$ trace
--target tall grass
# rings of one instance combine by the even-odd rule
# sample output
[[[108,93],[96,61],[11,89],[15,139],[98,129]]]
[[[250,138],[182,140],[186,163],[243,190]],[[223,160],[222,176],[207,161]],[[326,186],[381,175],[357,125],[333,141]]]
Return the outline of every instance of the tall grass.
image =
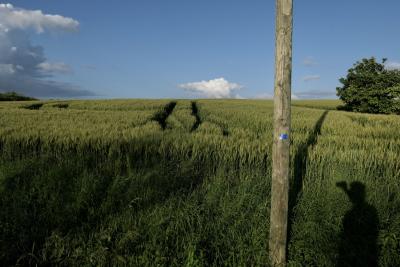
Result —
[[[272,102],[243,100],[116,100],[112,101],[77,101],[45,102],[39,110],[20,109],[22,104],[0,104],[0,261],[3,265],[118,266],[268,266],[267,251],[271,165],[270,153],[272,145]],[[313,108],[293,107],[293,120],[289,236],[289,266],[336,266],[340,265],[365,266],[367,260],[383,266],[400,266],[400,134],[400,118],[396,116],[355,114],[325,109],[326,103],[322,102]],[[353,224],[354,213],[360,220]],[[351,255],[362,251],[368,255]],[[370,233],[365,237],[360,237],[360,233]],[[367,249],[363,244],[369,242],[371,246]]]

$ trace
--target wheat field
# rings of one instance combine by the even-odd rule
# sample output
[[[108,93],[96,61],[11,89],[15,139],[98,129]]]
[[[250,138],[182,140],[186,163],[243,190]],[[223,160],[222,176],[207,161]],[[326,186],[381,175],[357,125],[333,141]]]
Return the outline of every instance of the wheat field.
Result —
[[[26,265],[53,266],[268,266],[268,240],[270,196],[273,102],[266,100],[86,100],[15,102],[0,102],[0,260],[3,266]],[[400,117],[395,115],[373,115],[336,111],[339,101],[308,101],[292,102],[291,164],[288,266],[366,266],[372,264],[383,266],[400,266]]]

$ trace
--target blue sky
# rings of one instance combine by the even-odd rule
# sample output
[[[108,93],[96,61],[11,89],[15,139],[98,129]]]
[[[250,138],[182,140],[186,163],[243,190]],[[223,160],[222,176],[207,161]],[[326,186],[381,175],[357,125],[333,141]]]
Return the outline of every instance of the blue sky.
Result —
[[[196,0],[167,0],[101,1],[79,1],[75,0],[61,1],[40,0],[34,1],[10,1],[14,9],[41,10],[43,14],[57,14],[66,18],[71,18],[80,24],[75,28],[65,21],[57,26],[60,30],[45,30],[40,34],[34,26],[15,29],[24,32],[32,45],[42,47],[43,61],[40,66],[48,71],[43,77],[33,74],[40,96],[56,97],[63,96],[55,91],[53,96],[50,84],[45,83],[50,89],[40,91],[41,80],[51,81],[55,87],[62,83],[62,92],[67,92],[69,85],[74,92],[86,92],[94,97],[111,98],[182,98],[210,96],[215,97],[270,97],[273,93],[274,39],[275,1],[271,0]],[[395,67],[400,61],[400,0],[362,0],[346,1],[296,0],[294,6],[293,63],[292,92],[300,98],[335,98],[335,88],[339,85],[338,79],[346,74],[347,69],[356,61],[364,57],[388,58]],[[208,94],[216,86],[222,86],[220,94]],[[15,71],[17,64],[7,61],[4,68],[13,64]]]

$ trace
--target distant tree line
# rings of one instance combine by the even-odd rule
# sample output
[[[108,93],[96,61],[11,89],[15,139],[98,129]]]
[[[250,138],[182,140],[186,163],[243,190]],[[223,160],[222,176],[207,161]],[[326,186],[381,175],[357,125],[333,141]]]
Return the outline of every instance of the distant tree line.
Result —
[[[21,101],[34,100],[38,100],[36,99],[31,97],[25,96],[15,92],[7,92],[3,93],[0,93],[0,101]]]
[[[346,77],[339,80],[342,84],[342,86],[337,88],[337,94],[344,103],[344,105],[339,107],[339,109],[357,112],[388,114],[400,114],[400,70],[396,69],[388,69],[384,66],[387,59],[383,59],[382,63],[378,63],[374,57],[367,59],[365,58],[355,63],[353,67],[349,69]]]

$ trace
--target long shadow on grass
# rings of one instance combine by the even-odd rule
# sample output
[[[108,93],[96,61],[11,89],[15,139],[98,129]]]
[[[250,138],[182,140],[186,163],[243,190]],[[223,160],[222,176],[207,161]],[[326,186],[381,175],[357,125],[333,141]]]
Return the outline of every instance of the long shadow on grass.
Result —
[[[22,108],[32,110],[39,110],[43,105],[43,103],[34,103],[36,104],[27,105],[20,107]]]
[[[191,129],[191,132],[195,131],[200,125],[202,122],[202,121],[200,117],[197,105],[197,103],[193,101],[192,103],[191,101],[192,115],[194,116],[196,120]]]
[[[163,130],[165,130],[167,125],[166,121],[169,115],[171,114],[175,107],[177,103],[175,101],[171,101],[173,102],[170,102],[165,106],[163,110],[157,113],[156,113],[152,119],[153,120],[158,122]]]
[[[352,203],[352,208],[345,215],[342,221],[343,227],[340,235],[339,256],[336,265],[338,267],[344,267],[348,266],[357,267],[373,267],[378,266],[378,247],[377,242],[379,221],[376,208],[365,201],[365,185],[359,182],[352,182],[349,188],[345,181],[337,183],[337,186],[343,190],[347,195]]]
[[[55,103],[57,104],[53,104],[52,107],[62,109],[66,109],[70,106],[69,105],[68,103]]]
[[[294,208],[301,193],[303,188],[303,182],[305,175],[307,171],[307,163],[309,155],[308,151],[310,147],[314,147],[317,143],[318,137],[321,133],[321,128],[324,122],[329,111],[327,109],[321,116],[316,123],[313,130],[309,135],[305,142],[301,143],[298,148],[294,158],[294,174],[293,181],[290,187],[289,194],[289,203],[288,239],[290,240],[291,233],[291,229],[294,217]]]

